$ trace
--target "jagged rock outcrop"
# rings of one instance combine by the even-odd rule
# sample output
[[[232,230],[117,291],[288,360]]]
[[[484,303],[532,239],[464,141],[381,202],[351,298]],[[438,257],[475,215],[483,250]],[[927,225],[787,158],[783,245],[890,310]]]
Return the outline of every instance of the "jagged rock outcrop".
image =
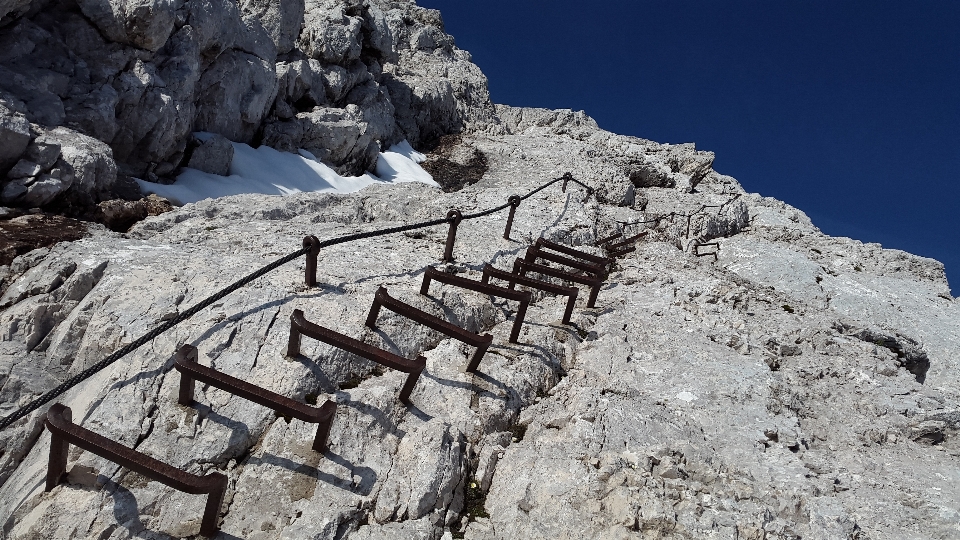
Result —
[[[188,165],[192,131],[212,132],[235,142],[266,144],[285,150],[308,149],[343,174],[356,175],[375,169],[377,153],[405,139],[417,147],[445,135],[498,123],[483,74],[444,32],[439,13],[408,2],[337,0],[245,0],[239,3],[228,0],[82,0],[78,2],[34,0],[0,5],[0,88],[0,159],[5,205],[42,206],[83,193],[72,205],[89,206],[110,198],[129,198],[130,193],[70,188],[69,175],[46,172],[38,180],[29,168],[18,168],[12,177],[6,172],[21,159],[28,143],[46,132],[69,129],[108,145],[120,174],[153,181],[175,177],[178,167]],[[97,184],[109,184],[109,173]]]
[[[493,207],[566,171],[597,189],[593,197],[572,183],[565,194],[556,185],[522,202],[509,240],[500,239],[503,213],[460,224],[451,272],[477,280],[484,262],[506,269],[539,235],[597,253],[591,242],[610,233],[650,231],[613,268],[593,310],[579,300],[571,326],[559,324],[566,300],[537,292],[518,344],[507,343],[516,304],[434,283],[428,297],[418,294],[422,269],[437,262],[446,236],[445,226],[324,248],[321,252],[317,288],[304,288],[302,258],[231,295],[61,397],[81,424],[193,474],[220,471],[231,479],[220,527],[239,538],[558,538],[872,538],[951,537],[957,521],[960,399],[958,308],[937,261],[821,233],[802,212],[779,201],[743,192],[736,180],[708,170],[694,190],[636,186],[625,164],[609,159],[621,147],[631,160],[690,170],[709,157],[690,148],[605,133],[585,122],[573,132],[555,133],[549,120],[509,134],[476,133],[448,143],[442,156],[473,149],[485,156],[486,170],[477,182],[450,193],[417,184],[368,188],[354,195],[237,196],[193,204],[140,222],[124,237],[95,228],[88,239],[22,255],[5,271],[0,319],[3,413],[79,371],[247,272],[300,247],[303,234],[331,237],[442,216],[450,206],[470,211]],[[88,452],[71,451],[67,480],[48,494],[41,492],[49,441],[36,413],[1,433],[0,521],[6,538],[179,537],[196,535],[203,500],[145,480]],[[204,364],[308,403],[339,402],[327,454],[310,450],[314,428],[211,387],[198,389],[195,406],[176,405],[178,375],[171,367],[173,353],[183,342],[198,346]],[[309,319],[411,358],[422,353],[428,361],[407,409],[396,401],[404,376],[305,338],[297,358],[285,358],[289,315],[301,308]],[[404,302],[495,339],[476,375],[462,372],[472,349],[384,310],[374,331],[363,326],[374,292],[382,285]],[[696,243],[719,241],[717,256],[697,257]]]

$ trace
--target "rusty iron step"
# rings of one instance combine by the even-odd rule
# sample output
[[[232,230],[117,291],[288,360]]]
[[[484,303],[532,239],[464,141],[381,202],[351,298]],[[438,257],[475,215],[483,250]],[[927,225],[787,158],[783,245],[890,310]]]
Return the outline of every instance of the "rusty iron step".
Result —
[[[537,259],[541,259],[556,263],[598,276],[603,276],[605,273],[606,264],[602,265],[585,262],[553,253],[532,246],[527,248],[525,255],[526,262],[534,263]]]
[[[595,243],[596,246],[601,246],[612,241],[623,237],[623,232],[619,232],[613,235],[597,240]]]
[[[51,441],[45,490],[50,491],[60,483],[65,475],[69,448],[71,444],[109,460],[151,479],[188,494],[208,494],[199,533],[210,538],[219,532],[219,513],[227,486],[228,480],[224,474],[215,472],[200,476],[188,473],[107,438],[72,422],[72,410],[57,402],[46,413],[44,424],[51,434]]]
[[[306,320],[302,310],[298,309],[291,314],[291,328],[286,356],[293,357],[300,354],[301,336],[306,336],[331,345],[382,365],[408,374],[407,380],[401,389],[397,399],[406,405],[410,405],[410,395],[417,382],[420,375],[425,367],[426,360],[422,355],[413,360],[407,359],[393,353],[378,348]]]
[[[507,281],[509,289],[514,289],[515,285],[518,284],[533,288],[535,288],[559,295],[564,295],[569,297],[562,321],[563,324],[569,324],[579,291],[574,287],[566,287],[507,272],[486,263],[483,270],[482,283],[488,283],[491,277]]]
[[[177,352],[174,368],[181,374],[178,403],[185,406],[189,406],[194,403],[195,381],[199,381],[224,390],[245,399],[267,407],[287,416],[299,419],[305,422],[318,424],[317,430],[312,448],[321,454],[327,450],[327,440],[337,406],[335,401],[328,401],[319,407],[312,407],[216,370],[199,364],[197,348],[190,345],[183,345]]]
[[[517,258],[514,264],[514,274],[521,276],[525,276],[526,272],[534,272],[591,287],[591,292],[588,298],[587,307],[591,308],[595,307],[595,303],[601,286],[604,280],[600,277],[594,277],[586,275],[572,273],[539,264],[527,262],[523,259]]]
[[[608,258],[587,253],[572,248],[567,246],[550,241],[539,237],[535,243],[535,247],[540,248],[546,248],[572,257],[591,262],[595,264],[607,265],[613,262]]]
[[[381,308],[384,307],[398,314],[467,344],[477,348],[466,369],[467,372],[474,372],[477,368],[486,351],[493,340],[493,336],[489,334],[479,335],[469,331],[394,298],[390,296],[386,288],[381,285],[376,294],[365,324],[368,328],[376,328],[376,320]]]
[[[531,300],[531,293],[518,291],[472,280],[456,276],[452,274],[440,271],[433,267],[428,267],[425,271],[420,293],[424,295],[428,295],[430,283],[436,281],[449,285],[519,302],[519,306],[509,340],[512,343],[517,343],[526,312]]]

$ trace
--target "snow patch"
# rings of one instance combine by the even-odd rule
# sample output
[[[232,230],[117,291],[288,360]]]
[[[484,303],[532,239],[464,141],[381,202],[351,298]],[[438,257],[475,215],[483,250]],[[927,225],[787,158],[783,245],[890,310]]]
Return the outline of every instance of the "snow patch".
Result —
[[[404,182],[420,182],[436,187],[440,187],[419,164],[425,160],[425,155],[416,152],[405,139],[379,155],[375,176],[369,173],[356,177],[342,177],[306,150],[300,150],[298,154],[283,152],[264,146],[255,149],[243,143],[233,143],[234,153],[228,176],[215,175],[186,167],[174,183],[168,185],[136,180],[145,194],[153,193],[179,205],[197,202],[204,199],[244,194],[286,195],[303,192],[351,193],[373,184],[388,184]],[[196,133],[197,138],[202,140],[210,134]]]

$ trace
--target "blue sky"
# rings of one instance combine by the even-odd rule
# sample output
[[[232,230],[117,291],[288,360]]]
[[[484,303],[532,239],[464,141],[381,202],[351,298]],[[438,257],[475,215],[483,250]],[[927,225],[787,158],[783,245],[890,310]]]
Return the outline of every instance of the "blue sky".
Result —
[[[447,29],[488,76],[493,101],[512,105],[584,110],[606,130],[668,143],[695,142],[698,148],[716,152],[715,169],[738,179],[747,190],[778,198],[805,211],[825,233],[859,239],[937,259],[945,264],[955,295],[960,291],[960,211],[960,1],[731,1],[702,0],[574,2],[419,0],[417,4],[441,10]]]

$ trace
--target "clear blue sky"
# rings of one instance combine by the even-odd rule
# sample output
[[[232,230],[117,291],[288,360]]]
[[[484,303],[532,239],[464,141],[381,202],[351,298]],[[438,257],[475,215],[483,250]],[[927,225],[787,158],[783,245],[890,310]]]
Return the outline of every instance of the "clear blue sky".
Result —
[[[493,101],[511,105],[584,110],[606,130],[670,143],[695,142],[698,148],[716,152],[715,169],[738,179],[748,191],[779,198],[805,211],[826,234],[850,237],[938,259],[944,263],[955,293],[960,292],[960,91],[960,0],[783,1],[703,0],[572,2],[418,0],[419,5],[441,10],[447,29],[488,76]]]

